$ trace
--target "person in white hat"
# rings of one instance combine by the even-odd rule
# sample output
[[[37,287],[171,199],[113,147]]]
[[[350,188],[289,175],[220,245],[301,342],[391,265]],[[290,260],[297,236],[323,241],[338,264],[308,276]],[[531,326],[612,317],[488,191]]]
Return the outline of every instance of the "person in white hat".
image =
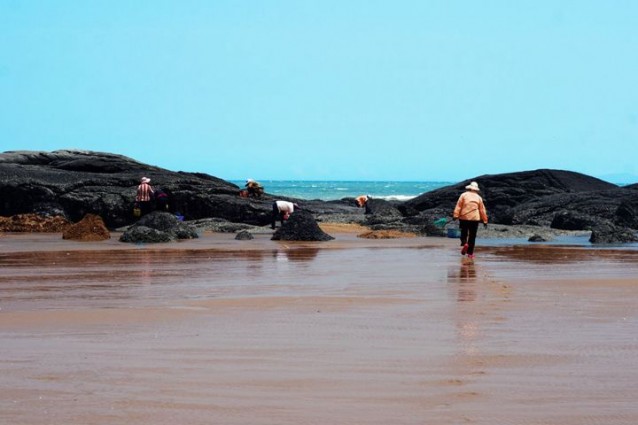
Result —
[[[264,193],[264,189],[262,185],[260,183],[253,179],[247,179],[246,182],[245,186],[247,191],[248,196],[260,198]]]
[[[485,206],[482,198],[478,193],[480,190],[477,182],[473,181],[465,187],[466,191],[459,197],[453,213],[454,220],[459,220],[459,226],[461,230],[461,246],[462,244],[461,255],[467,254],[469,258],[474,258],[475,241],[479,223],[482,222],[487,226],[488,219]]]
[[[276,228],[276,222],[278,218],[282,226],[284,225],[284,220],[287,220],[291,214],[295,211],[295,208],[299,209],[299,205],[288,201],[277,200],[273,202],[272,207],[272,211],[271,228],[274,229]]]
[[[370,197],[369,195],[361,195],[357,197],[356,196],[355,201],[357,207],[361,208],[365,207]]]
[[[141,182],[137,189],[137,194],[135,200],[139,207],[141,211],[141,215],[144,215],[152,211],[152,201],[154,193],[153,189],[150,185],[150,178],[146,177],[142,177]]]

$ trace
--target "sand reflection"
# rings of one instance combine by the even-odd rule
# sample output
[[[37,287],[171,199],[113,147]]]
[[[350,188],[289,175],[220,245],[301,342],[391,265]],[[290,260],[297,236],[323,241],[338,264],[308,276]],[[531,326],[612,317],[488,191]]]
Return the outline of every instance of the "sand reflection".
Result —
[[[478,289],[484,282],[477,282],[477,267],[473,260],[463,259],[457,267],[451,267],[448,271],[448,283],[452,285],[456,302],[455,326],[462,354],[466,356],[477,355],[480,351],[477,341],[481,334],[481,325],[480,321],[484,318],[484,308],[479,301],[477,304],[477,294]],[[461,359],[462,363],[466,359]]]
[[[319,253],[319,248],[298,248],[300,249],[286,250],[285,252],[287,257],[289,261],[300,262],[312,261]]]

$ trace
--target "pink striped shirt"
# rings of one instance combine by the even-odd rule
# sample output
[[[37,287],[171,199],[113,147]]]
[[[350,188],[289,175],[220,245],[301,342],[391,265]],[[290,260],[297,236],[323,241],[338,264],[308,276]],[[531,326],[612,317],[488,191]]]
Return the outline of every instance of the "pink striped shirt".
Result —
[[[146,202],[150,201],[152,196],[154,192],[151,186],[147,183],[143,183],[138,186],[137,191],[136,201],[141,202]]]

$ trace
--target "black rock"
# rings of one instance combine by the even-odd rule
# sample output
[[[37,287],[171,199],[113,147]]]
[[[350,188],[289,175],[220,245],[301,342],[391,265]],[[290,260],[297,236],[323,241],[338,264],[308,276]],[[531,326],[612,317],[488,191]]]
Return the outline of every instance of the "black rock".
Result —
[[[368,226],[391,223],[403,219],[403,215],[397,207],[394,204],[382,199],[370,198],[365,205],[366,223]]]
[[[550,226],[552,228],[564,230],[590,230],[594,227],[603,224],[609,224],[607,223],[602,223],[600,218],[571,211],[562,211],[555,215]]]
[[[533,234],[535,235],[530,236],[528,240],[530,242],[545,242],[548,240],[543,237],[543,236],[537,234]]]
[[[252,225],[240,223],[234,223],[229,221],[225,219],[215,218],[204,218],[206,219],[201,219],[189,221],[188,223],[201,230],[206,230],[219,233],[235,233],[239,232],[243,230],[247,230],[247,231],[256,227]]]
[[[151,186],[162,188],[169,198],[169,212],[182,214],[186,220],[215,217],[238,223],[263,226],[270,223],[273,198],[266,194],[262,199],[243,198],[239,196],[239,186],[203,173],[176,172],[141,163],[125,156],[99,152],[76,150],[60,150],[51,152],[33,151],[3,152],[0,156],[0,200],[0,216],[10,216],[27,213],[36,213],[46,216],[60,215],[75,223],[89,213],[100,215],[109,229],[133,224],[136,219],[132,213],[136,189],[142,176],[151,177]],[[350,213],[356,210],[354,206],[341,203],[327,203],[319,201],[305,202],[310,211],[326,213]]]
[[[559,170],[541,169],[539,170],[493,175],[484,175],[467,180],[454,185],[442,188],[426,193],[406,202],[406,206],[414,208],[420,211],[438,207],[452,211],[460,195],[465,191],[465,187],[472,181],[478,182],[492,222],[499,223],[506,217],[508,209],[532,200],[555,194],[615,189],[617,186],[599,179],[578,173]]]
[[[220,231],[236,232],[247,226],[264,226],[270,224],[273,200],[278,199],[296,202],[305,210],[322,221],[354,222],[366,224],[372,227],[435,235],[438,229],[432,227],[432,219],[450,216],[458,198],[470,180],[426,193],[406,202],[391,202],[373,198],[368,202],[366,215],[349,197],[338,201],[302,200],[265,194],[261,199],[239,197],[239,186],[204,173],[176,172],[145,164],[120,155],[78,150],[61,150],[52,152],[4,152],[0,157],[0,216],[35,213],[45,216],[61,216],[76,223],[89,213],[99,215],[110,229],[133,224],[136,219],[132,213],[136,188],[142,176],[151,177],[151,186],[160,187],[169,195],[169,212],[182,214],[186,220],[218,219],[227,223],[217,225]],[[611,223],[622,227],[638,229],[638,184],[622,187],[585,175],[566,171],[546,169],[475,177],[481,188],[491,222],[495,224],[553,226],[559,228],[588,229]]]
[[[238,232],[235,237],[236,240],[250,240],[254,239],[254,237],[249,231],[243,230],[239,232]]]
[[[405,217],[403,220],[406,230],[411,228],[413,233],[429,236],[443,237],[447,236],[446,225],[447,223],[440,224],[441,219],[447,219],[449,222],[452,218],[452,211],[435,208],[433,209],[426,210],[416,215]]]
[[[171,242],[172,238],[169,233],[143,226],[133,226],[121,235],[119,241],[127,243],[162,243]]]
[[[594,244],[621,243],[637,242],[638,238],[635,231],[610,224],[605,224],[595,227],[592,231],[589,241]]]
[[[549,226],[554,220],[555,216],[566,211],[577,213],[589,227],[615,221],[617,209],[622,202],[638,202],[638,191],[620,187],[596,178],[568,171],[542,169],[533,171],[481,176],[450,186],[426,193],[405,203],[405,211],[412,209],[423,211],[436,208],[452,211],[460,194],[464,192],[464,187],[472,180],[476,180],[481,188],[481,194],[485,202],[490,222],[502,224]]]
[[[399,218],[403,216],[401,212],[396,208],[395,204],[383,199],[371,198],[366,202],[365,209],[365,213],[368,214],[382,216],[391,216]]]
[[[120,239],[121,242],[138,243],[146,243],[169,242],[175,240],[199,238],[195,228],[178,220],[174,215],[164,212],[155,211],[144,216],[136,223],[123,233]]]
[[[326,241],[334,239],[333,237],[323,232],[310,212],[303,210],[296,210],[284,223],[284,225],[276,230],[271,239],[274,240],[301,241]]]
[[[620,226],[629,228],[638,229],[638,198],[631,199],[626,199],[621,202],[616,210],[615,214],[614,223]]]

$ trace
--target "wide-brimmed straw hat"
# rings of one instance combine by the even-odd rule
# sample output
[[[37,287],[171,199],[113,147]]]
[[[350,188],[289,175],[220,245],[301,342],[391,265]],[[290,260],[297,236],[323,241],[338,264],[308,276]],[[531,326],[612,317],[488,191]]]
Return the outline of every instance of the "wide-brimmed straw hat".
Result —
[[[479,187],[477,182],[473,181],[469,184],[469,185],[465,187],[465,189],[469,190],[478,191],[476,192],[480,191]]]
[[[150,178],[146,177],[142,177],[141,179],[141,183],[150,183],[151,179],[150,181]]]

